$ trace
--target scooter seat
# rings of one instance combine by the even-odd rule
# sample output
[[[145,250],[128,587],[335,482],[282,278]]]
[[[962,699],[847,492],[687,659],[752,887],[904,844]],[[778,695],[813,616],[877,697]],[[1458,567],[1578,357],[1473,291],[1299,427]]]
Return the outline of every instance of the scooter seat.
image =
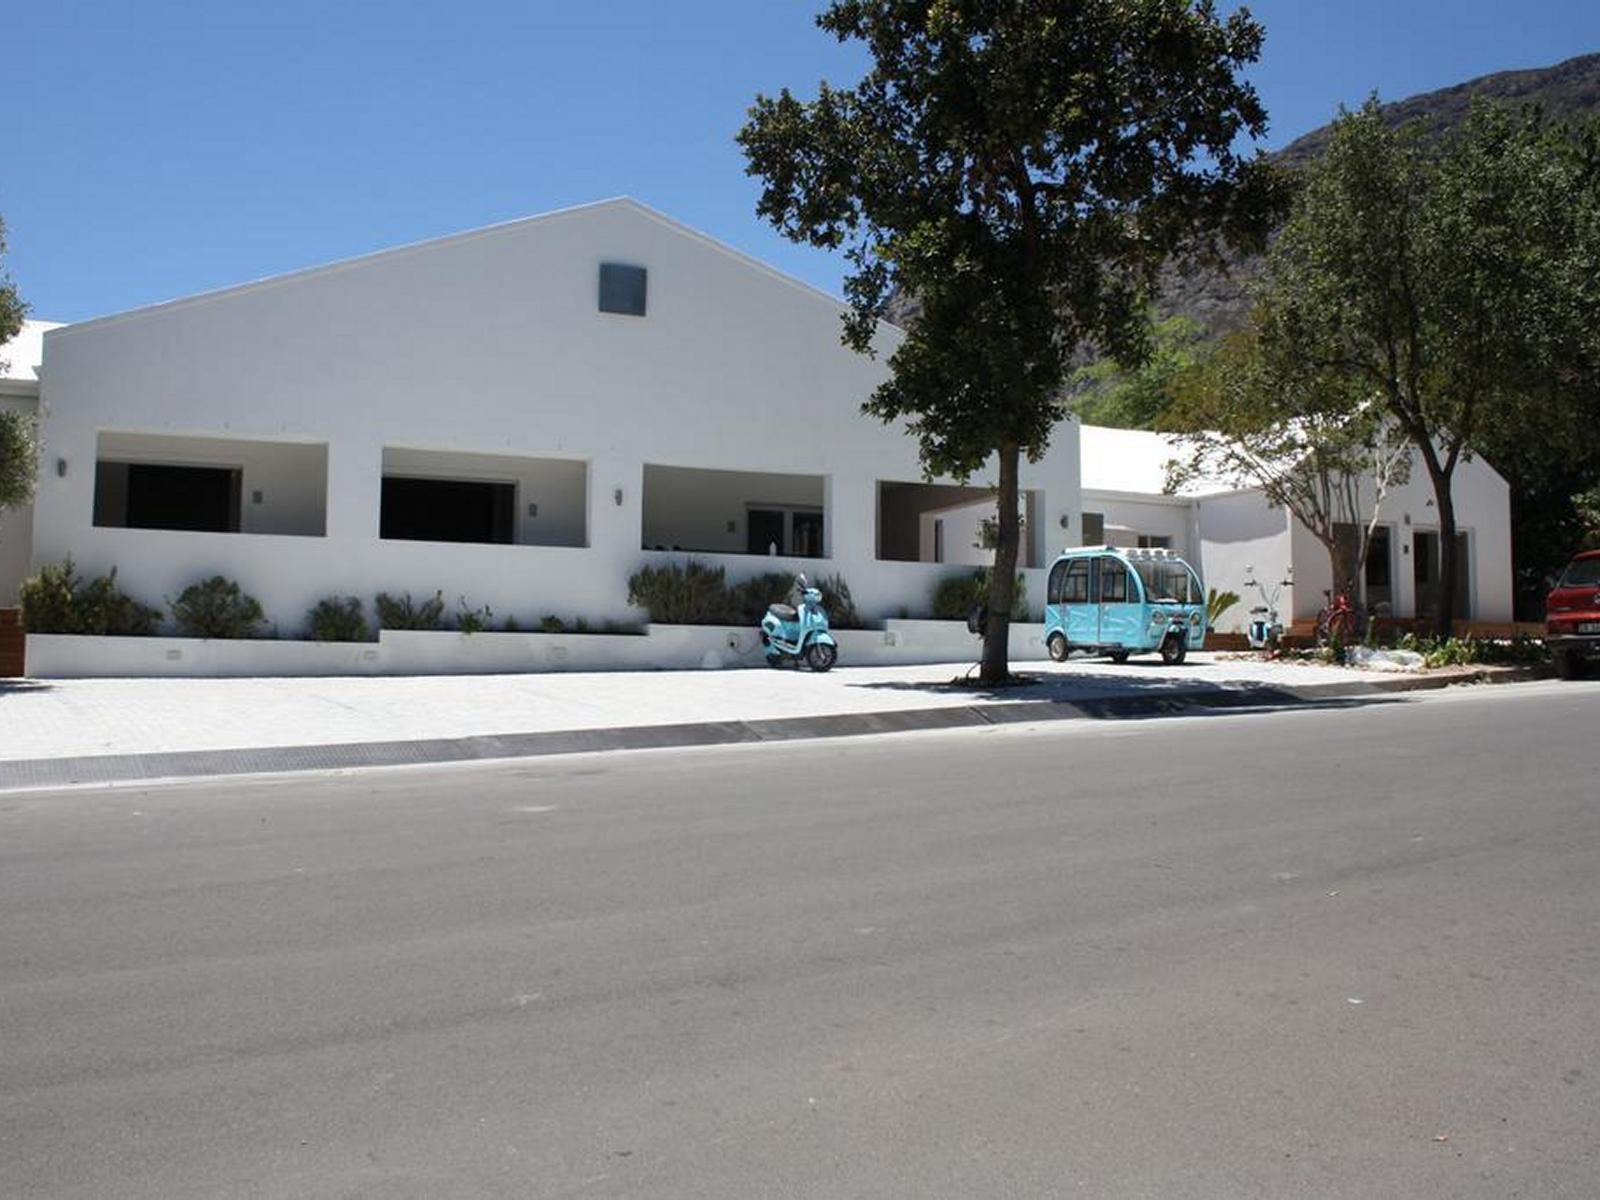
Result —
[[[798,619],[797,610],[792,606],[780,603],[769,604],[769,613],[784,621],[794,621]]]

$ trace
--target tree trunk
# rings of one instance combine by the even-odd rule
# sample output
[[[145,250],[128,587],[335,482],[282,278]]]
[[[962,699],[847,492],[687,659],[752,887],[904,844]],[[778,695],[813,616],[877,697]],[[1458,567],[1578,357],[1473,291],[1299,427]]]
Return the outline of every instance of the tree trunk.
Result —
[[[1460,568],[1457,552],[1456,522],[1449,477],[1444,475],[1442,484],[1435,478],[1435,494],[1439,517],[1440,545],[1440,585],[1441,590],[1436,633],[1440,638],[1450,638],[1454,632],[1456,585],[1456,575]]]
[[[1356,580],[1360,569],[1344,540],[1337,536],[1337,526],[1334,526],[1335,535],[1325,544],[1330,557],[1333,598],[1344,593],[1352,606],[1358,606],[1360,598]]]
[[[988,594],[988,618],[983,644],[980,681],[987,684],[1003,683],[1009,678],[1008,649],[1011,615],[1014,604],[1015,581],[1020,539],[1020,526],[1018,510],[1019,490],[1020,449],[1017,443],[1009,443],[999,448],[999,483],[997,497],[998,535]]]

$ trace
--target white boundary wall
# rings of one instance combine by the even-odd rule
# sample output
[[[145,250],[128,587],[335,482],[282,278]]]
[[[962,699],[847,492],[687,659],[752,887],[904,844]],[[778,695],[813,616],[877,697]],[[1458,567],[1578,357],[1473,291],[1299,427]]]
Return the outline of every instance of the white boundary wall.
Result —
[[[384,630],[378,642],[349,643],[28,634],[27,667],[31,678],[128,677],[246,677],[540,673],[566,671],[631,671],[661,669],[729,669],[766,667],[757,631],[750,627],[651,625],[643,635],[436,632]],[[841,667],[976,662],[980,645],[961,622],[890,620],[879,630],[836,630]],[[1046,657],[1040,624],[1012,626],[1009,653],[1014,661],[1037,661]]]

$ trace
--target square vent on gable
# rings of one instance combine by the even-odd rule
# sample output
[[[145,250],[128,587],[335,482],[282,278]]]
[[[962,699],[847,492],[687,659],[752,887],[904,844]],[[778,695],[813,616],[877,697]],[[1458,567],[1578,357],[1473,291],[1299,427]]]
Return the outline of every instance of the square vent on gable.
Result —
[[[599,312],[642,317],[646,314],[647,284],[647,269],[639,266],[601,262],[599,270]]]

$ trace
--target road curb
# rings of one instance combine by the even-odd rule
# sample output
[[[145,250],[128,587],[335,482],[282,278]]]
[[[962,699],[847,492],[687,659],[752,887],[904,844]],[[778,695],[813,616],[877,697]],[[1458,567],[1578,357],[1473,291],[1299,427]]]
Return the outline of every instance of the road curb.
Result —
[[[1018,699],[945,707],[738,721],[614,727],[399,741],[344,743],[0,761],[0,792],[89,784],[124,784],[173,779],[529,758],[604,751],[746,744],[1086,719],[1129,720],[1206,711],[1349,705],[1381,701],[1392,694],[1439,689],[1462,683],[1509,682],[1542,677],[1549,673],[1527,668],[1476,668],[1296,687],[1267,684],[1219,685],[1146,694],[1074,699]]]

